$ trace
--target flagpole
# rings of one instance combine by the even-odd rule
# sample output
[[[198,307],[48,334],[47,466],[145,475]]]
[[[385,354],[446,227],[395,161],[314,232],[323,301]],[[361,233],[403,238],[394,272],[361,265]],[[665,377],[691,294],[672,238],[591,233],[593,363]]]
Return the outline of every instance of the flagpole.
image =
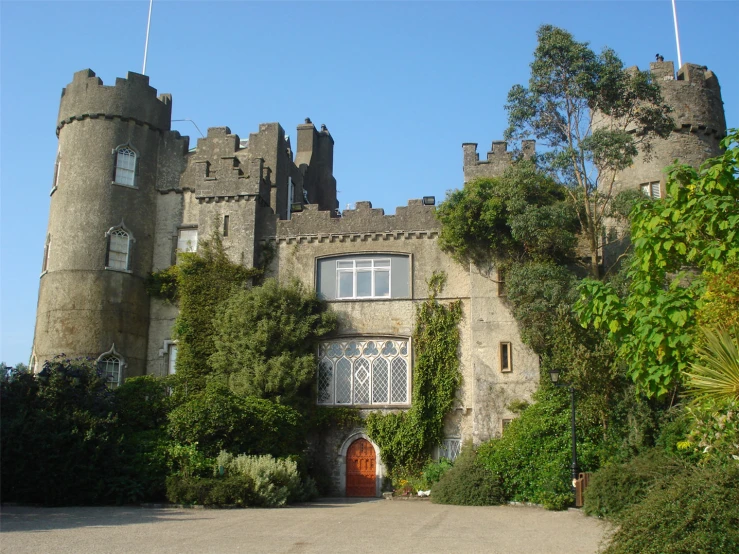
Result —
[[[146,74],[146,65],[147,61],[148,47],[150,27],[153,0],[150,0],[149,7],[147,25],[145,45],[144,58],[143,65],[142,74]]]
[[[672,0],[672,6],[674,23],[676,40],[677,47],[678,65],[678,69],[682,67],[682,63],[681,54],[679,34],[678,27],[677,11],[676,10],[675,0]]]

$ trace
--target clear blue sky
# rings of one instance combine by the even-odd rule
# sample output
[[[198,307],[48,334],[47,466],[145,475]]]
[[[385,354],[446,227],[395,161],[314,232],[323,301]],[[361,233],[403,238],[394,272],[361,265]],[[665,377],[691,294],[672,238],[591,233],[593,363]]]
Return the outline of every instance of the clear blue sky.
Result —
[[[154,0],[147,73],[154,88],[173,95],[173,119],[192,118],[202,130],[225,125],[244,138],[262,122],[279,121],[290,136],[305,117],[327,125],[335,140],[335,169],[341,206],[364,199],[390,213],[409,199],[433,194],[439,199],[462,183],[462,142],[477,142],[483,158],[492,140],[500,139],[506,126],[505,99],[510,86],[527,81],[537,28],[546,22],[565,28],[598,51],[606,45],[616,50],[626,64],[647,68],[656,53],[677,61],[670,1],[592,2],[199,2]],[[0,164],[1,201],[0,274],[0,359],[10,364],[29,361],[56,148],[55,125],[60,94],[75,71],[90,67],[108,84],[142,67],[148,1],[112,2],[12,2],[0,0]],[[677,0],[683,61],[709,66],[719,77],[729,126],[739,127],[739,71],[736,54],[739,1],[692,2]],[[195,143],[198,133],[190,123],[175,123],[175,127]]]

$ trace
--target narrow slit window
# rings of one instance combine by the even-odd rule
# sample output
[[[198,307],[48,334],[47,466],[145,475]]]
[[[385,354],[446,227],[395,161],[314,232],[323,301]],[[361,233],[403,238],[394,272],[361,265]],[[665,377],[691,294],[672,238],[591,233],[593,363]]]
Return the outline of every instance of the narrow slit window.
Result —
[[[50,251],[51,237],[48,233],[45,245],[42,264],[42,274],[48,270]]]
[[[224,215],[223,220],[223,235],[224,237],[228,237],[229,233],[229,215]]]
[[[167,363],[168,361],[167,375],[174,375],[176,372],[177,345],[178,344],[170,344],[168,348],[168,358]]]
[[[500,342],[500,368],[501,372],[512,372],[511,346],[511,342]]]

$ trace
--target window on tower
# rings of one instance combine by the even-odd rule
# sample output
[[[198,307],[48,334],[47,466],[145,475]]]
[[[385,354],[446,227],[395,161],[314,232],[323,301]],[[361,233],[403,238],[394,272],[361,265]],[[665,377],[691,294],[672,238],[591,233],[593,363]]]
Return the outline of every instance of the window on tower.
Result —
[[[100,355],[96,362],[99,373],[105,380],[110,388],[114,388],[122,384],[123,376],[123,370],[126,365],[121,355],[116,350],[114,344],[110,350]]]
[[[132,187],[136,185],[136,172],[138,160],[137,153],[128,145],[118,147],[115,151],[115,166],[114,183]]]
[[[117,227],[110,230],[106,233],[107,237],[106,269],[110,269],[128,271],[130,268],[131,243],[133,239],[130,234],[123,227]]]

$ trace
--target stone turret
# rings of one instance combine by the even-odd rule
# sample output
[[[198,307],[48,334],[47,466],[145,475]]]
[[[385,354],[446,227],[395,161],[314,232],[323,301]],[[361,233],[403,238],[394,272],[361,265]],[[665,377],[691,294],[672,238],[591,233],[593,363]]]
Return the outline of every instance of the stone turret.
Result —
[[[144,374],[149,320],[149,300],[144,281],[151,270],[156,215],[157,179],[167,180],[163,157],[183,157],[187,151],[187,141],[171,130],[171,95],[158,95],[144,75],[129,72],[126,79],[117,79],[114,86],[107,86],[89,69],[75,74],[72,82],[63,90],[56,130],[59,141],[59,151],[53,184],[47,238],[41,276],[33,353],[38,363],[58,354],[106,359],[116,382],[122,382],[123,377]]]
[[[658,61],[650,63],[650,72],[655,82],[659,83],[665,103],[673,109],[671,116],[675,123],[672,133],[665,139],[655,139],[651,141],[651,153],[639,155],[631,166],[616,175],[614,190],[635,189],[642,186],[664,196],[665,173],[664,168],[677,161],[698,167],[705,159],[721,154],[719,143],[726,133],[726,123],[718,78],[704,66],[685,63],[675,76],[673,61]]]

